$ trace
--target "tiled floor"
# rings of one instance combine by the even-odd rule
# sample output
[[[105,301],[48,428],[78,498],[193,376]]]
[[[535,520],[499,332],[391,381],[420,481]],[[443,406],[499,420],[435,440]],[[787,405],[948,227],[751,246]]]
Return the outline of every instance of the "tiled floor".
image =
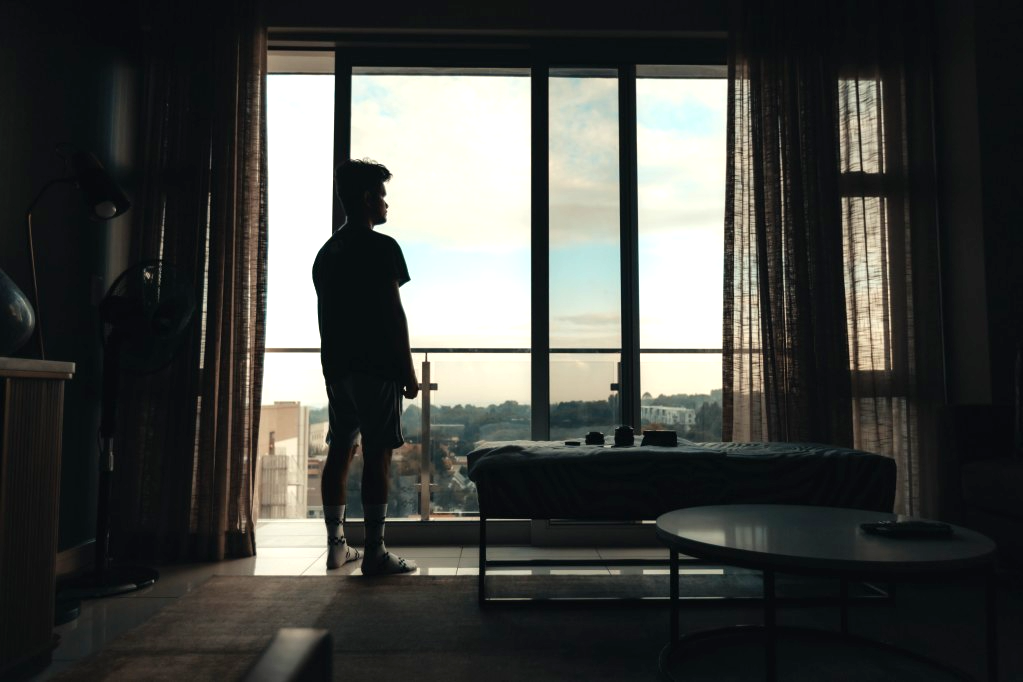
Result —
[[[174,565],[160,568],[161,578],[153,587],[125,595],[83,602],[80,617],[55,629],[61,641],[53,653],[53,663],[44,671],[31,679],[39,682],[72,665],[78,660],[101,648],[115,637],[145,621],[174,600],[193,590],[213,575],[275,575],[318,576],[327,575],[325,541],[323,534],[309,534],[316,524],[294,524],[266,522],[258,527],[259,539],[258,556],[210,564]],[[505,546],[488,548],[488,558],[494,560],[525,559],[588,559],[612,562],[617,559],[637,559],[667,560],[667,551],[659,549],[545,548]],[[474,546],[426,546],[402,547],[388,546],[391,551],[417,562],[419,569],[416,575],[478,575],[478,548]],[[666,572],[667,569],[633,567],[625,568],[598,565],[584,568],[550,567],[539,569],[489,569],[488,574],[568,573],[589,574],[620,574],[624,572]],[[358,562],[353,562],[329,574],[342,575],[358,572]]]

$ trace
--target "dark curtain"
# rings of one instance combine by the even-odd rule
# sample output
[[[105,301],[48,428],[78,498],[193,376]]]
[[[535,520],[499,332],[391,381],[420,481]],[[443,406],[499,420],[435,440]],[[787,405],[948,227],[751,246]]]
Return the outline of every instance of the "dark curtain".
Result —
[[[265,334],[267,252],[265,30],[255,4],[238,1],[218,3],[152,3],[146,16],[142,155],[143,185],[137,206],[133,258],[162,258],[191,277],[198,305],[189,334],[169,367],[147,376],[125,376],[122,381],[112,535],[115,552],[166,560],[218,560],[255,554],[253,494]]]
[[[933,439],[935,412],[943,400],[937,237],[931,128],[930,10],[925,2],[749,0],[736,6],[730,38],[727,203],[726,207],[723,436],[725,440],[809,441],[856,447],[893,457],[898,465],[897,511],[934,514],[938,500],[939,464]]]

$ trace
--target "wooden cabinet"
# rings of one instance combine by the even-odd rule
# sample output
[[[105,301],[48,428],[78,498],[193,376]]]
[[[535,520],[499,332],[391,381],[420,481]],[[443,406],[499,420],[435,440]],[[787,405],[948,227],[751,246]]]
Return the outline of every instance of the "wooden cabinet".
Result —
[[[0,678],[19,669],[47,664],[51,659],[53,630],[64,386],[74,373],[74,363],[8,358],[0,358]]]

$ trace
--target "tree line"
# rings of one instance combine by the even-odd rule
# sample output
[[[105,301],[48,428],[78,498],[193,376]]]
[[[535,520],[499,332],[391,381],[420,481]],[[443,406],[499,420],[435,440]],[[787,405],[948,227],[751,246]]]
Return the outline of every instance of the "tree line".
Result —
[[[481,440],[529,439],[531,414],[529,405],[510,400],[502,403],[478,406],[472,404],[432,405],[431,423],[435,425],[460,425],[462,431],[456,435],[460,443],[471,444]],[[641,404],[691,408],[695,411],[695,424],[678,433],[680,437],[695,441],[720,441],[722,420],[721,403],[721,390],[717,389],[708,394],[680,394],[652,396],[648,393],[643,395]],[[584,435],[589,428],[612,429],[618,422],[618,395],[611,395],[605,400],[577,401],[563,401],[552,405],[550,416],[552,430],[561,433],[575,429],[579,430],[578,436]],[[403,432],[411,437],[417,436],[421,429],[422,411],[418,405],[410,404],[405,409],[401,418]],[[327,407],[310,409],[310,424],[328,420]],[[643,428],[677,428],[677,425],[644,422]]]

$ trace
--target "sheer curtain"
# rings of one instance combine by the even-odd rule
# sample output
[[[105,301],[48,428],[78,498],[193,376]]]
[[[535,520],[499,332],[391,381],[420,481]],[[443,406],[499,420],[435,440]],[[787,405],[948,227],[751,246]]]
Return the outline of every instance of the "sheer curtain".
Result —
[[[213,560],[254,555],[253,485],[261,390],[264,340],[267,245],[265,77],[266,73],[266,34],[255,4],[240,2],[151,4],[146,48],[142,149],[143,183],[133,246],[135,259],[162,258],[192,276],[198,307],[188,338],[170,366],[155,375],[124,377],[121,399],[112,532],[115,552],[168,560]]]
[[[898,465],[897,511],[916,514],[935,513],[939,499],[940,464],[933,441],[935,412],[943,400],[933,151],[930,144],[929,10],[925,2],[747,0],[737,10],[731,31],[725,265],[724,363],[724,439],[821,442],[860,448],[893,457]]]

